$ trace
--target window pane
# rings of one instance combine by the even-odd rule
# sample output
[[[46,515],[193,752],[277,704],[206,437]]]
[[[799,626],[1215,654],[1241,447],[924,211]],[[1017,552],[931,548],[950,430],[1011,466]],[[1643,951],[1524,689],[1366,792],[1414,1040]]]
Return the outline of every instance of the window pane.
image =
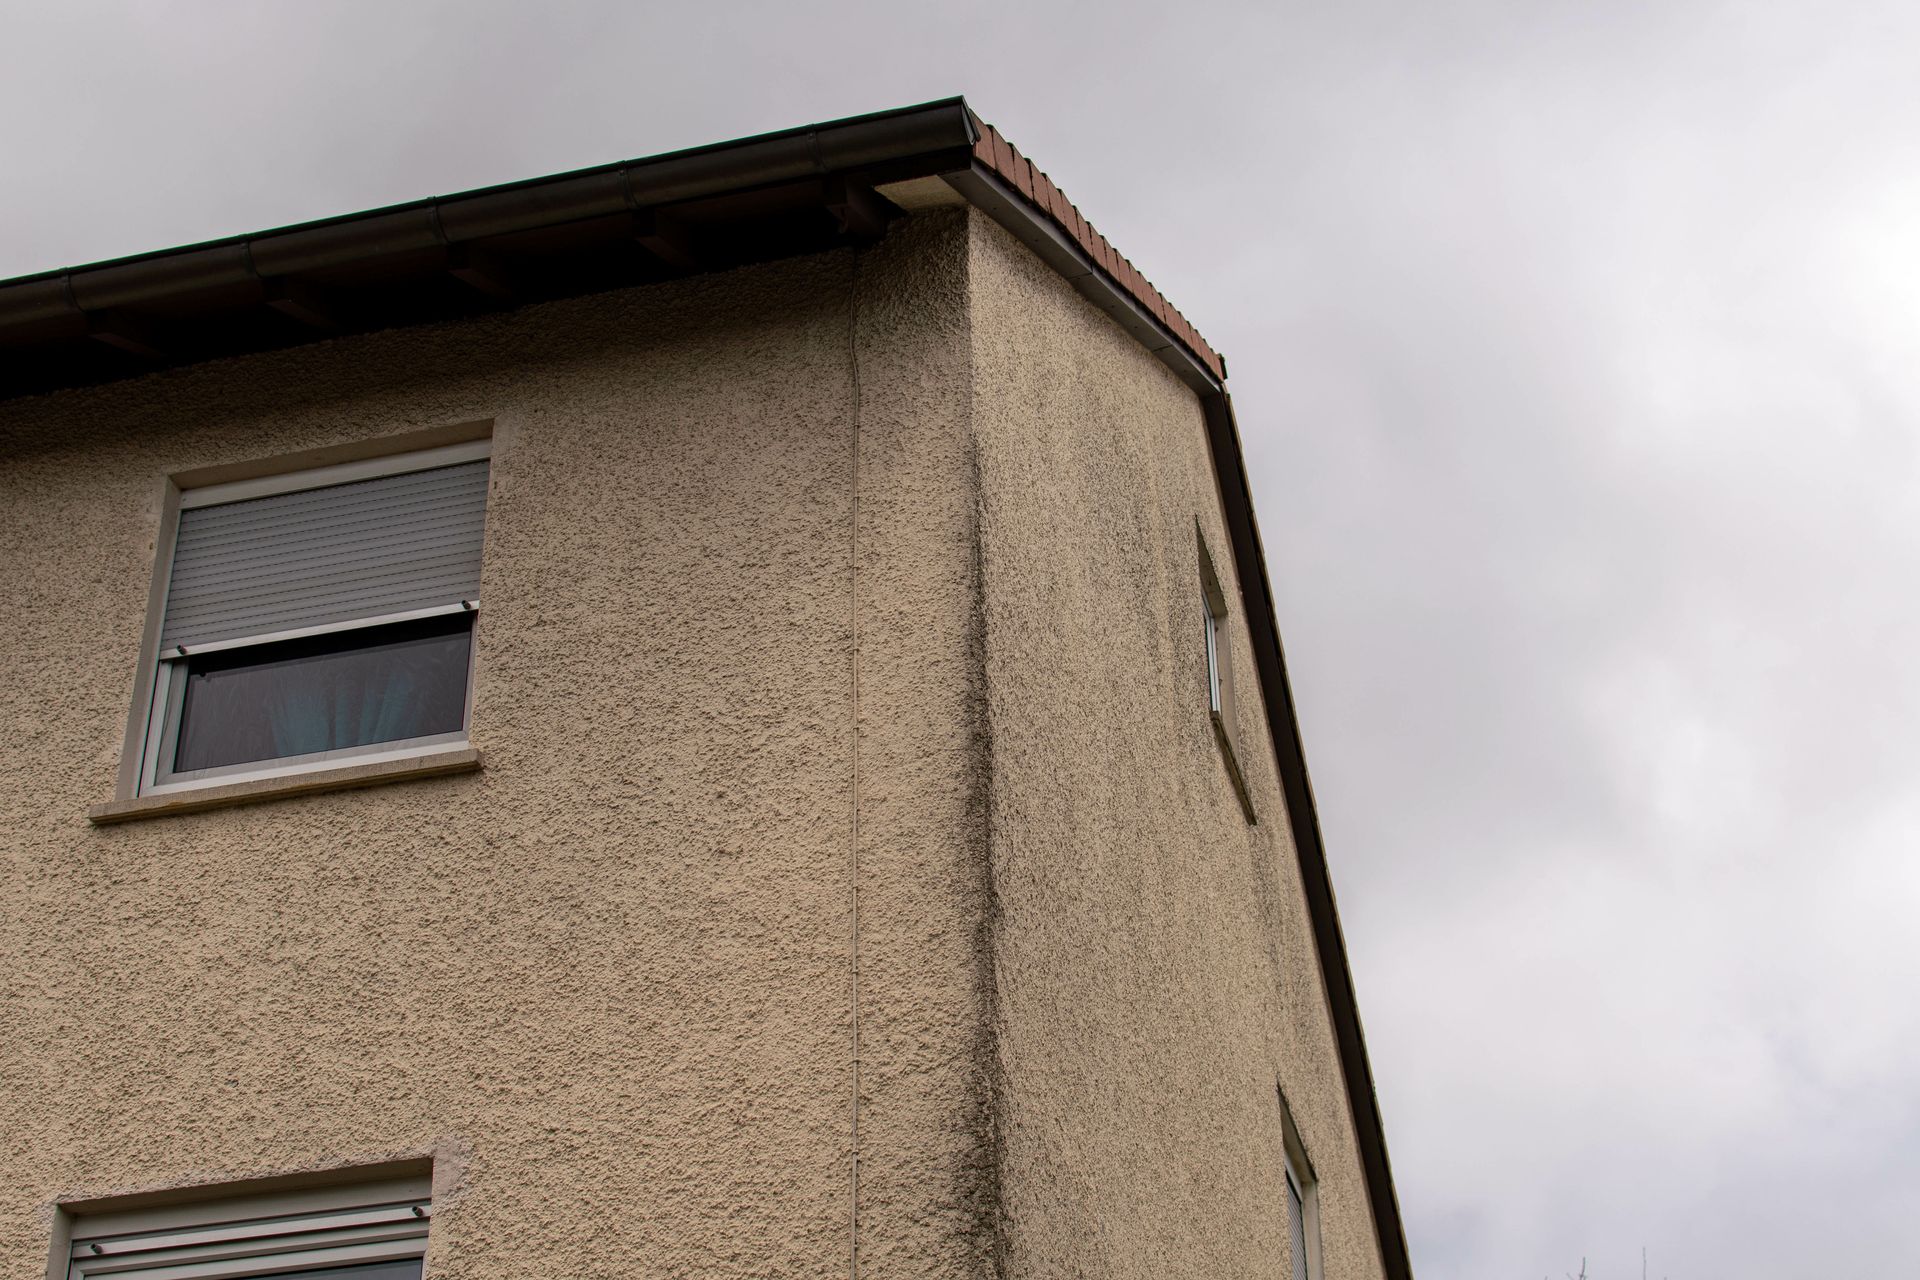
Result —
[[[189,657],[173,772],[182,772],[456,732],[464,727],[473,614],[464,613]]]
[[[1215,712],[1223,712],[1218,646],[1218,620],[1209,608],[1205,614],[1205,632],[1207,671],[1209,687],[1210,709]]]
[[[252,1277],[249,1280],[419,1280],[422,1275],[423,1258],[411,1258],[395,1261],[302,1271],[275,1272],[268,1275]]]

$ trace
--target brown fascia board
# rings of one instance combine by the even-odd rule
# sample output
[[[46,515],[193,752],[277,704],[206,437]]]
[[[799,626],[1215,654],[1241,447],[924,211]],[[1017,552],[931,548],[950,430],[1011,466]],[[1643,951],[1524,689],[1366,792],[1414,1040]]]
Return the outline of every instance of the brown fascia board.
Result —
[[[230,288],[500,235],[667,205],[809,178],[852,175],[872,184],[935,174],[1028,246],[1195,389],[1202,402],[1274,747],[1382,1258],[1390,1280],[1410,1280],[1411,1269],[1359,1015],[1308,775],[1222,358],[1046,177],[958,97],[916,106],[164,251],[0,282],[0,344],[9,332],[65,321],[95,336],[124,308],[174,303]]]

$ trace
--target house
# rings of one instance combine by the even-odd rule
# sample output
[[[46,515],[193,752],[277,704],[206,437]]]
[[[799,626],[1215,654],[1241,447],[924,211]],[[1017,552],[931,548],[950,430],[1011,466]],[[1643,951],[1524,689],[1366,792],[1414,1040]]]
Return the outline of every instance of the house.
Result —
[[[9,1276],[362,1280],[649,1276],[1408,1276],[1407,1255],[1219,355],[1045,177],[959,99],[0,283],[1,818],[9,831],[0,963],[0,1271]]]

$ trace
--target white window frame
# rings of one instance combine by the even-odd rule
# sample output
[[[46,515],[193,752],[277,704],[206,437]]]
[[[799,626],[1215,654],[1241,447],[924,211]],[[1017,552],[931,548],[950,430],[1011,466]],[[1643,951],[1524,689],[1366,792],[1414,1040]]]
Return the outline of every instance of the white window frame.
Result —
[[[64,1280],[124,1277],[128,1280],[220,1280],[425,1257],[432,1211],[430,1174],[300,1191],[233,1197],[154,1209],[78,1214],[71,1219]]]
[[[1223,689],[1223,675],[1220,664],[1220,654],[1222,647],[1220,632],[1224,619],[1213,611],[1210,601],[1204,611],[1205,641],[1210,710],[1216,716],[1221,716],[1224,710]]]
[[[245,781],[286,777],[349,765],[370,764],[444,751],[457,751],[469,746],[475,662],[470,648],[462,729],[453,732],[179,773],[163,767],[174,755],[185,688],[186,660],[192,656],[464,612],[478,615],[478,597],[454,604],[225,640],[149,653],[142,659],[149,686],[139,729],[139,757],[135,795],[162,795]],[[490,459],[493,441],[489,438],[181,490],[168,511],[160,544],[166,555],[156,558],[158,588],[154,594],[151,646],[156,646],[159,621],[165,617],[181,511]]]

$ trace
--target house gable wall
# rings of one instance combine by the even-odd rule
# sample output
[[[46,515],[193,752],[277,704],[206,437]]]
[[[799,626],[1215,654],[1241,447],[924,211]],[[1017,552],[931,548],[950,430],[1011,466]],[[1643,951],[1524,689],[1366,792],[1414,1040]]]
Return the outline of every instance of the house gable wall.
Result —
[[[993,763],[989,825],[996,908],[992,933],[1006,1248],[1014,1275],[1283,1275],[1287,1246],[1279,1088],[1284,1090],[1320,1181],[1327,1276],[1378,1276],[1380,1264],[1306,909],[1265,724],[1200,404],[1192,391],[1001,228],[976,215],[971,240],[975,430],[980,458],[986,690]],[[1239,706],[1238,754],[1258,825],[1249,825],[1209,716],[1197,528],[1223,580]]]

